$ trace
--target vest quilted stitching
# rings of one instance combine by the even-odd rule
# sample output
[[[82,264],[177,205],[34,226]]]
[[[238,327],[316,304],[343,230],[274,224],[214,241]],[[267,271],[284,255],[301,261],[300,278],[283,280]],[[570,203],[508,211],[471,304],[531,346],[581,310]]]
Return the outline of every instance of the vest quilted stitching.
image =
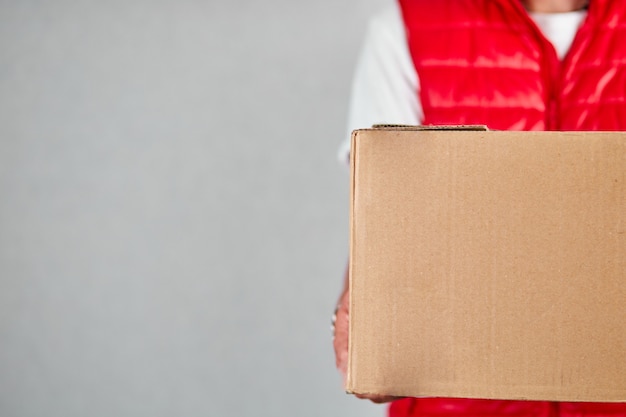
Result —
[[[493,129],[512,130],[626,130],[626,106],[623,101],[626,90],[626,5],[625,1],[593,0],[588,15],[564,61],[559,63],[555,50],[528,16],[519,2],[512,0],[399,0],[406,26],[410,52],[420,80],[420,96],[425,115],[424,124],[486,124]]]

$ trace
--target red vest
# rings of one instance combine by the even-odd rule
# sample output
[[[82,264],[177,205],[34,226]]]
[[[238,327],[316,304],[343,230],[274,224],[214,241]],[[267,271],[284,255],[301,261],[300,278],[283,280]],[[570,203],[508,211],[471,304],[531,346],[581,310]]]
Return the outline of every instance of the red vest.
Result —
[[[543,35],[517,0],[399,0],[406,28],[409,49],[420,80],[420,97],[424,112],[424,124],[483,124],[497,130],[626,130],[626,0],[591,0],[587,16],[564,60],[560,62],[552,45]],[[626,416],[626,404],[568,403],[450,399],[415,399],[409,398],[391,403],[390,417],[418,416],[423,417],[461,416],[466,417],[577,417]]]
[[[560,62],[553,47],[530,18],[518,0],[400,0],[408,38],[409,49],[421,83],[420,96],[425,115],[424,124],[484,124],[497,130],[626,130],[626,2],[619,0],[592,0],[586,17],[564,61]]]

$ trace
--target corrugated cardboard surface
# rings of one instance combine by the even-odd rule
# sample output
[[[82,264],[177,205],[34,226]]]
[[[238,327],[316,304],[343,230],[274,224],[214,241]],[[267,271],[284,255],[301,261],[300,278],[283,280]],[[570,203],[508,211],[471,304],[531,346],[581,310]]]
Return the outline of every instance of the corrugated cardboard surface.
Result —
[[[626,133],[603,133],[416,131],[403,129],[375,129],[358,131],[353,136],[350,279],[351,291],[350,349],[347,391],[351,392],[419,396],[587,401],[626,401]]]

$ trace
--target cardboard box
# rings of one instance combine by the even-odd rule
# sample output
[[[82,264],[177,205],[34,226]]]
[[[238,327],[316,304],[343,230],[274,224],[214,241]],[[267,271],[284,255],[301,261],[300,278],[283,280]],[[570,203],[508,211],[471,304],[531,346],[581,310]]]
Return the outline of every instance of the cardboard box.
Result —
[[[351,238],[350,261],[351,311],[347,391],[407,396],[619,402],[626,401],[626,133],[453,131],[394,127],[355,131],[352,138]]]

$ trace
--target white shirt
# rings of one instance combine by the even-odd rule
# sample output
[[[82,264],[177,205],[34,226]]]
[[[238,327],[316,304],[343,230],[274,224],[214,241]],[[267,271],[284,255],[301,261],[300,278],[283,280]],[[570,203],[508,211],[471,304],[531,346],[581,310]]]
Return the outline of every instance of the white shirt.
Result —
[[[395,5],[376,16],[370,21],[364,44],[361,51],[353,81],[348,114],[348,134],[339,151],[340,161],[348,161],[350,145],[350,132],[355,129],[370,127],[374,124],[400,124],[419,125],[424,116],[418,94],[419,88],[419,78],[414,68],[406,40],[404,25],[399,6]],[[528,13],[546,37],[553,45],[559,58],[563,58],[569,49],[580,25],[586,16],[586,10],[565,13]]]

